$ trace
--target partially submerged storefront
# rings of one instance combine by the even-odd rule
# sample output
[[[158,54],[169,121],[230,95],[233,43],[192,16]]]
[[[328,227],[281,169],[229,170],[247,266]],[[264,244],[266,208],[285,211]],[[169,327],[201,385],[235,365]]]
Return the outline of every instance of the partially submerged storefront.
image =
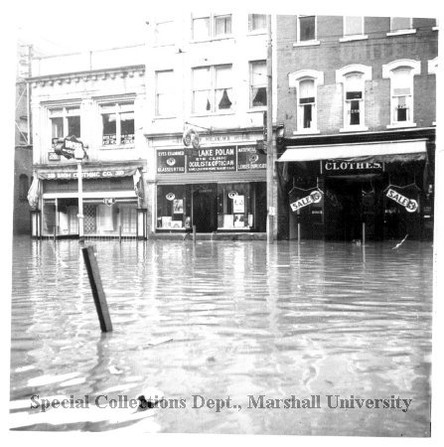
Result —
[[[228,232],[254,233],[265,232],[266,212],[266,156],[258,151],[256,142],[248,143],[206,145],[197,149],[184,147],[156,149],[156,198],[157,202],[155,220],[155,233],[177,233],[189,231],[196,225],[196,231],[201,233]]]
[[[413,239],[431,239],[433,235],[433,197],[434,133],[418,131],[414,134],[406,132],[401,135],[386,133],[370,141],[359,141],[350,137],[332,137],[319,139],[316,144],[306,145],[307,141],[286,139],[284,149],[278,159],[278,169],[280,184],[280,213],[279,237],[290,239],[365,240],[403,239],[406,235]]]
[[[146,209],[144,205],[143,164],[126,162],[121,164],[115,163],[85,163],[83,167],[83,193],[84,237],[146,237]],[[32,212],[33,236],[77,237],[79,233],[78,204],[78,188],[77,167],[75,163],[51,167],[46,166],[42,167],[35,166],[34,180],[29,195],[30,203],[34,208]]]

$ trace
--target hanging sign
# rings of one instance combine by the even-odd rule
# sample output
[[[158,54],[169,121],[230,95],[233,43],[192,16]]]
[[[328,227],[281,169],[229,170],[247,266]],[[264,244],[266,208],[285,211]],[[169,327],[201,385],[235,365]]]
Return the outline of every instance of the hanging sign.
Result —
[[[175,194],[171,192],[167,194],[166,197],[167,200],[172,201],[175,199]]]
[[[409,212],[412,213],[417,211],[419,206],[417,201],[412,199],[409,199],[393,189],[389,188],[387,192],[386,196],[402,206]]]
[[[319,203],[322,199],[323,196],[320,190],[314,190],[307,196],[297,200],[295,202],[291,203],[290,202],[290,206],[293,212],[294,212],[302,208],[314,203]]]

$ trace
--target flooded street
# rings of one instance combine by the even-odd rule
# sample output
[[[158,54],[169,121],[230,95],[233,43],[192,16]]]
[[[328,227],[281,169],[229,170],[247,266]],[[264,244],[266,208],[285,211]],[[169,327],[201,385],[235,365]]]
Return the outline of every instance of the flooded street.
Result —
[[[364,248],[350,243],[307,241],[300,244],[282,241],[269,246],[263,241],[203,241],[195,244],[191,241],[91,241],[95,247],[115,332],[101,335],[79,244],[77,240],[35,241],[26,237],[14,239],[12,301],[11,404],[11,428],[26,430],[101,430],[120,429],[164,432],[387,436],[429,436],[432,310],[432,243],[407,241],[394,251],[395,242],[370,243]],[[47,399],[106,395],[110,399],[122,395],[134,398],[142,394],[149,396],[153,387],[167,399],[185,399],[185,408],[160,408],[146,411],[146,416],[135,418],[132,409],[68,408],[30,409],[32,394]],[[329,408],[327,399],[329,395],[347,399],[412,399],[407,412],[397,408]],[[248,408],[252,396],[266,395],[264,399],[307,398],[320,395],[321,408]],[[239,408],[193,408],[193,403],[203,403],[195,394],[211,399],[230,397]]]

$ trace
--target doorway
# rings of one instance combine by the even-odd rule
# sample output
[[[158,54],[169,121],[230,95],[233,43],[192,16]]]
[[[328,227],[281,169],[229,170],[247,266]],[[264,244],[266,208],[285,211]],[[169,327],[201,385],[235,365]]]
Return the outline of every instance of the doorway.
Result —
[[[204,185],[193,185],[192,190],[192,219],[193,223],[196,227],[196,231],[204,233],[216,231],[217,227],[217,184],[206,184]]]

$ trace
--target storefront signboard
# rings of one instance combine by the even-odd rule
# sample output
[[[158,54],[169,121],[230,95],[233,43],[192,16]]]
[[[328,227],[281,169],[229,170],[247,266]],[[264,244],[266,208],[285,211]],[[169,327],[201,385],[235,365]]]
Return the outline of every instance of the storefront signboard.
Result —
[[[321,173],[325,173],[327,175],[349,174],[350,175],[362,173],[378,173],[383,172],[384,168],[384,163],[380,162],[349,161],[341,160],[321,160]]]
[[[157,174],[185,173],[185,150],[162,150],[157,152]]]
[[[235,147],[224,147],[222,148],[203,148],[190,150],[187,156],[187,172],[234,171],[236,170],[236,154]]]
[[[293,212],[295,212],[298,210],[311,204],[318,203],[322,200],[322,193],[318,190],[314,190],[316,191],[313,191],[308,195],[304,197],[299,199],[292,203],[290,203],[290,206]]]
[[[254,170],[261,169],[265,170],[267,166],[266,154],[262,154],[258,153],[255,146],[238,146],[238,171],[250,170]]]
[[[406,210],[411,213],[416,212],[418,209],[418,204],[417,200],[409,199],[398,192],[391,188],[390,187],[387,191],[386,196],[402,206],[405,207]]]
[[[136,168],[132,168],[130,169],[117,169],[95,170],[84,170],[82,173],[82,178],[87,179],[97,179],[108,178],[123,177],[132,176],[136,172]],[[38,172],[38,178],[42,180],[68,180],[77,179],[77,171],[56,171],[52,172]]]

